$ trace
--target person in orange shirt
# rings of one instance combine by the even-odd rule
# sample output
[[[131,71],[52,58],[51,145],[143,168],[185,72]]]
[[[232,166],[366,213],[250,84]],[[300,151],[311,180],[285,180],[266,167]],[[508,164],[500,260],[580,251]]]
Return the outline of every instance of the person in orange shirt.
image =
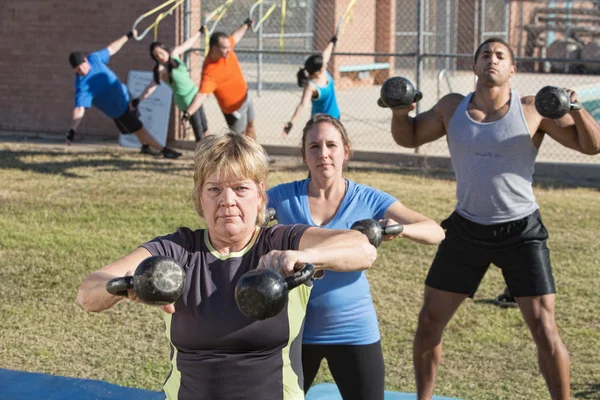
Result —
[[[216,32],[211,35],[209,44],[210,49],[203,65],[199,93],[184,113],[184,121],[201,107],[208,96],[213,92],[229,126],[233,131],[256,139],[254,124],[254,113],[253,104],[248,92],[248,87],[244,77],[237,57],[233,49],[236,44],[240,41],[246,32],[253,24],[253,20],[248,19],[229,36],[222,32]]]

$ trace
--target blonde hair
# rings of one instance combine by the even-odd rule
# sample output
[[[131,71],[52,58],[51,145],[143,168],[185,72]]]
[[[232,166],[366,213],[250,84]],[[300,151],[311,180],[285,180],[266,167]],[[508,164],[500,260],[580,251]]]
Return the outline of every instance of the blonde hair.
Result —
[[[267,194],[264,186],[259,184],[266,182],[269,170],[266,154],[261,145],[252,138],[229,131],[220,135],[210,135],[202,139],[196,148],[194,156],[194,187],[192,193],[192,198],[196,211],[200,216],[204,218],[201,202],[201,190],[208,176],[215,173],[219,176],[232,175],[239,179],[249,179],[255,182],[263,202],[262,206],[258,209],[256,224],[261,226],[266,217]]]

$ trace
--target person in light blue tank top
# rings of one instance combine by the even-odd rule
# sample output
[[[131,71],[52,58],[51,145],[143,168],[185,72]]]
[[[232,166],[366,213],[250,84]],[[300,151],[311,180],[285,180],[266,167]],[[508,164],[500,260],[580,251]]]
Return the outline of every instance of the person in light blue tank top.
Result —
[[[388,224],[403,223],[405,228],[399,236],[425,244],[438,244],[444,235],[440,226],[432,220],[406,207],[391,195],[377,189],[348,180],[343,175],[343,166],[349,158],[350,144],[344,127],[338,120],[327,114],[317,114],[310,119],[303,130],[302,155],[310,173],[307,179],[278,185],[268,190],[268,206],[276,209],[276,218],[279,223],[292,224],[298,223],[333,229],[349,229],[354,222],[365,219],[387,219]],[[342,395],[346,399],[382,400],[384,393],[384,364],[381,349],[379,328],[367,278],[364,272],[332,272],[328,271],[321,280],[315,280],[308,305],[303,336],[303,354],[304,390],[308,390],[317,374],[321,361],[325,358]]]
[[[300,103],[297,106],[293,115],[282,131],[283,136],[288,135],[292,128],[294,123],[302,112],[303,108],[312,103],[311,117],[319,113],[327,114],[339,120],[340,118],[340,112],[336,97],[334,79],[327,70],[327,66],[334,48],[337,42],[337,36],[333,36],[324,51],[320,54],[310,56],[306,61],[304,67],[300,69],[297,75],[298,86],[303,87],[303,92]]]
[[[439,246],[425,282],[424,304],[420,313],[413,351],[418,398],[431,398],[437,369],[442,355],[441,339],[445,327],[462,302],[475,293],[490,264],[500,267],[510,293],[516,300],[537,346],[539,368],[553,399],[570,399],[569,355],[558,333],[554,314],[555,290],[547,243],[548,233],[542,221],[532,187],[535,160],[545,134],[567,147],[586,154],[600,154],[600,125],[585,109],[571,110],[563,117],[556,120],[543,117],[536,109],[534,96],[522,96],[510,87],[510,78],[517,72],[514,54],[508,43],[498,38],[490,38],[482,43],[475,52],[473,69],[477,78],[475,91],[465,96],[454,92],[439,100],[430,110],[409,118],[408,113],[415,108],[415,104],[393,109],[392,136],[399,145],[413,148],[446,136],[457,186],[457,204],[454,213],[441,224],[446,230],[446,237]],[[579,99],[576,91],[565,89],[572,103]]]

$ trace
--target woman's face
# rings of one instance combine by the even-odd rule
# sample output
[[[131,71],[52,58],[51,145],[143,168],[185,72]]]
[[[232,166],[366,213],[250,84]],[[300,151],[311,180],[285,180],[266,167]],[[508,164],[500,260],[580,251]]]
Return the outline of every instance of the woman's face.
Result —
[[[153,54],[156,59],[161,63],[165,63],[168,62],[169,58],[169,53],[164,49],[159,46],[158,46],[153,49]]]
[[[255,228],[258,212],[264,205],[264,201],[259,192],[259,186],[252,179],[241,179],[231,176],[219,176],[214,172],[205,181],[201,190],[201,203],[204,216],[210,233],[222,241],[229,243],[234,243],[247,240],[247,235],[252,234]],[[264,182],[259,184],[264,186]]]
[[[349,159],[349,147],[344,145],[341,133],[337,130],[335,126],[328,122],[322,122],[312,127],[306,136],[305,147],[305,161],[310,171],[312,177],[322,176],[323,177],[329,177],[342,176],[344,162]]]

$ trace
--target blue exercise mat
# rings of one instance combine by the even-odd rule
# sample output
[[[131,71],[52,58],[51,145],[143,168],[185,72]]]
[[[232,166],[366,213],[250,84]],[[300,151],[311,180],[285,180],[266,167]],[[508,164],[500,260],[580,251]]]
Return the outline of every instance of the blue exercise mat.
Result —
[[[165,400],[165,393],[120,386],[100,381],[49,375],[37,373],[0,369],[0,400],[118,400]]]
[[[336,385],[331,383],[322,383],[311,387],[306,396],[306,400],[343,400]],[[404,393],[388,391],[385,391],[384,400],[416,400],[417,398],[416,393]],[[433,400],[460,400],[458,399],[445,397],[433,396]]]

